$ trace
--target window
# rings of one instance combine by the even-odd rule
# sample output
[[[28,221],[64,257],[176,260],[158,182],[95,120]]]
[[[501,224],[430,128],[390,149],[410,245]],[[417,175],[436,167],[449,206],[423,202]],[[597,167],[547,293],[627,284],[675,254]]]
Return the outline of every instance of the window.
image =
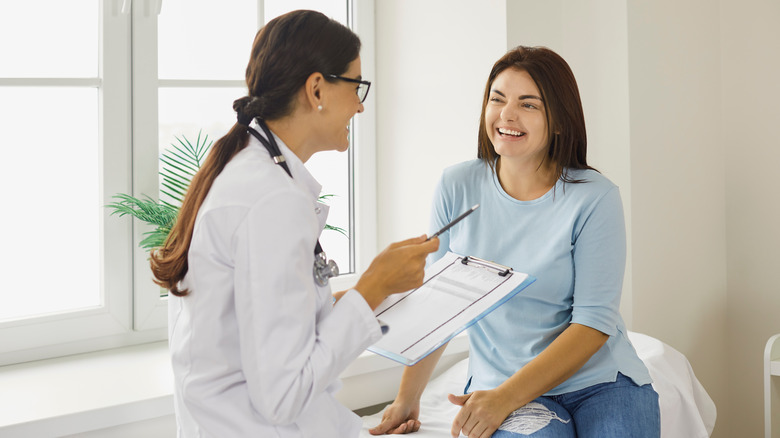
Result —
[[[0,267],[0,364],[161,339],[166,337],[167,299],[151,281],[147,252],[137,247],[148,227],[127,217],[111,216],[105,207],[116,193],[159,196],[159,155],[177,141],[216,140],[236,121],[231,102],[247,93],[243,76],[254,35],[262,22],[292,9],[314,8],[356,29],[363,41],[363,77],[373,76],[372,42],[373,6],[347,0],[235,0],[222,3],[204,0],[84,0],[78,1],[36,0],[0,5],[0,39],[15,43],[0,45],[0,114],[4,125],[5,155],[0,162],[0,198],[5,203],[0,221],[5,232],[6,261]],[[347,154],[326,153],[313,157],[306,165],[320,182],[332,208],[328,223],[348,230],[348,238],[334,231],[324,231],[321,244],[349,275],[365,266],[364,258],[375,253],[373,190],[373,105],[369,97],[365,111],[353,123],[353,146]],[[333,281],[334,290],[355,282],[348,274]]]

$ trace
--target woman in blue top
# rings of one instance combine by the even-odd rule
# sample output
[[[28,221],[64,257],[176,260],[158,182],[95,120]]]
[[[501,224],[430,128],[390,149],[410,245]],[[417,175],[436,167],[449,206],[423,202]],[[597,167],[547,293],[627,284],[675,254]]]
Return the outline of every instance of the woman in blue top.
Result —
[[[462,406],[452,424],[452,436],[481,437],[660,437],[658,397],[652,387],[649,373],[628,340],[619,307],[625,263],[625,228],[619,188],[586,163],[586,130],[577,83],[566,61],[548,48],[520,46],[505,54],[493,67],[485,89],[478,141],[478,159],[446,168],[435,193],[431,229],[436,230],[478,202],[481,209],[440,236],[439,251],[429,257],[431,263],[450,251],[494,261],[538,277],[537,281],[469,329],[470,349],[469,373],[463,396],[449,395],[450,402]],[[412,432],[419,429],[419,400],[443,347],[413,367],[406,368],[396,400],[386,410],[380,425],[370,431],[374,434]]]

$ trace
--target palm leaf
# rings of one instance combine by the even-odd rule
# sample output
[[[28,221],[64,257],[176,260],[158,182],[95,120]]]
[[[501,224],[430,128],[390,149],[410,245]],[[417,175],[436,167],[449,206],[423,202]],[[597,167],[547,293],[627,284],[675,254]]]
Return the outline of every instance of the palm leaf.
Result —
[[[346,237],[349,237],[346,230],[340,227],[338,227],[326,224],[324,228],[324,229],[329,230],[336,231],[340,233]]]
[[[118,194],[112,197],[119,200],[106,206],[115,210],[110,213],[112,215],[116,214],[120,216],[129,215],[149,224],[170,229],[177,218],[178,212],[178,208],[165,204],[159,202],[147,196],[139,198],[124,194]]]
[[[200,131],[194,144],[185,137],[175,137],[179,144],[172,143],[170,148],[162,153],[160,159],[163,168],[159,173],[162,178],[160,193],[170,198],[172,202],[162,199],[158,201],[148,196],[144,195],[140,198],[124,194],[118,194],[112,197],[118,201],[105,206],[114,210],[109,214],[121,216],[129,215],[156,227],[151,231],[143,233],[144,237],[139,244],[140,247],[149,250],[163,246],[171,229],[176,221],[181,203],[193,178],[202,165],[213,143],[208,140],[208,135],[202,136]],[[347,237],[348,233],[345,229],[325,224],[325,229],[336,231]],[[319,197],[322,202],[335,195],[327,194]]]
[[[177,203],[181,203],[192,179],[201,166],[213,142],[208,140],[208,135],[202,136],[200,131],[194,145],[185,136],[175,137],[179,144],[171,144],[171,148],[162,153],[160,160],[162,164],[162,169],[160,173],[163,179],[162,184],[167,190],[160,191]]]
[[[170,232],[170,228],[166,227],[159,227],[154,230],[143,234],[146,236],[139,244],[140,247],[144,249],[149,250],[156,248],[159,248],[163,246],[167,237]]]

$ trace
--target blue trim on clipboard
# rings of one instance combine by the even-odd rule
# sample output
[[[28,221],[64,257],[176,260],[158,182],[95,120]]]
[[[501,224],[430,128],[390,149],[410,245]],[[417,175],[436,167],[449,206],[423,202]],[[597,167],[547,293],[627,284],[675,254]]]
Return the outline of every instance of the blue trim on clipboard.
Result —
[[[520,292],[536,281],[536,277],[527,274],[526,279],[510,292],[483,312],[461,327],[456,330],[446,339],[429,350],[418,359],[413,361],[401,355],[373,346],[368,347],[367,350],[395,361],[407,366],[412,366],[442,346],[446,344],[456,336],[474,324],[505,303]]]

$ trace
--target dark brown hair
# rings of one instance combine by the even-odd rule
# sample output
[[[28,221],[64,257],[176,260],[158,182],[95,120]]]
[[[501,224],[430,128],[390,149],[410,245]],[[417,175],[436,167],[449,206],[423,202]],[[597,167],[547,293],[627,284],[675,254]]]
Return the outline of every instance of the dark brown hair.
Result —
[[[531,76],[540,92],[545,107],[549,144],[547,157],[552,161],[557,177],[565,182],[582,182],[569,178],[565,169],[594,169],[586,163],[587,140],[583,109],[575,77],[566,61],[556,53],[545,47],[532,47],[518,46],[508,52],[493,65],[485,88],[478,137],[478,158],[484,160],[494,171],[494,164],[498,156],[493,145],[488,136],[485,121],[485,109],[489,101],[492,84],[498,75],[506,69],[514,69],[527,72]]]
[[[257,32],[246,72],[248,95],[235,101],[232,107],[246,120],[257,118],[265,120],[276,120],[293,113],[296,95],[311,74],[321,72],[328,81],[327,74],[340,75],[347,71],[349,64],[359,56],[360,40],[350,29],[318,12],[297,10],[275,18]],[[187,295],[188,291],[179,289],[179,283],[185,276],[188,270],[188,253],[194,228],[196,216],[214,181],[231,159],[248,144],[247,126],[236,123],[225,136],[216,141],[204,164],[194,177],[185,196],[176,222],[162,247],[151,252],[150,264],[156,283],[178,296]]]

